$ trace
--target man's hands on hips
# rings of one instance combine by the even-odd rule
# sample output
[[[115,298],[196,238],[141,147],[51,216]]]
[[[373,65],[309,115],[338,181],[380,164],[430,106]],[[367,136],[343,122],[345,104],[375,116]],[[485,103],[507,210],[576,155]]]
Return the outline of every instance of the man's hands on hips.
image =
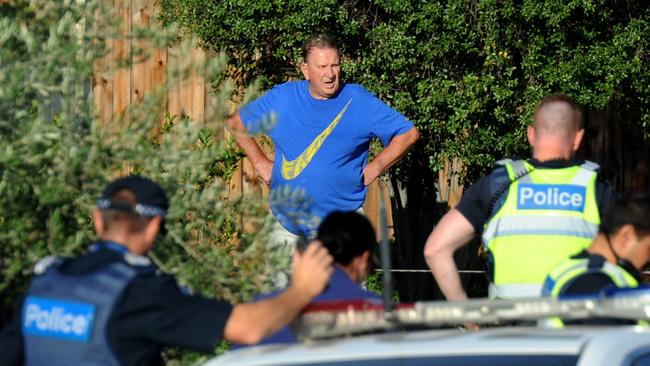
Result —
[[[374,165],[373,163],[374,161],[369,163],[364,167],[363,171],[363,175],[364,185],[367,186],[374,182],[379,176],[381,172],[378,168],[376,162]]]
[[[293,269],[291,287],[295,288],[299,293],[308,295],[312,298],[321,293],[328,282],[332,271],[332,265],[333,259],[326,248],[323,247],[319,241],[313,241],[307,247],[302,254],[297,252],[294,253],[293,262]]]
[[[259,159],[254,166],[255,169],[264,181],[266,184],[270,184],[274,161],[267,158]]]

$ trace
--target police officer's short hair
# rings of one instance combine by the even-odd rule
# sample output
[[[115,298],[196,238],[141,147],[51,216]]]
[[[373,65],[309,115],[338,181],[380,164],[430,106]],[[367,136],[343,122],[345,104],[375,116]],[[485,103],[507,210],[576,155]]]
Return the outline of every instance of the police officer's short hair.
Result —
[[[539,111],[546,106],[550,104],[558,103],[562,103],[569,107],[572,113],[571,123],[574,130],[577,131],[583,128],[583,113],[581,108],[576,101],[572,98],[566,95],[560,94],[554,94],[543,99],[537,106],[534,112],[534,115],[537,116]]]
[[[628,194],[616,200],[607,210],[603,216],[599,231],[605,234],[615,234],[619,229],[625,225],[632,225],[639,236],[643,237],[650,234],[650,196],[643,194]]]
[[[337,51],[340,56],[340,48],[337,40],[333,37],[327,34],[319,34],[310,37],[304,41],[302,48],[302,56],[303,62],[307,62],[308,57],[312,49],[315,48],[333,49]]]

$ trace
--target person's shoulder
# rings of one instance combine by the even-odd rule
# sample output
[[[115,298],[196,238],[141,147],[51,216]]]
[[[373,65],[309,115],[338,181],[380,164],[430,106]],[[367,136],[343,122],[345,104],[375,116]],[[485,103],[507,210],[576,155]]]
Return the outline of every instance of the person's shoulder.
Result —
[[[506,183],[510,181],[510,179],[508,175],[507,166],[517,165],[517,163],[522,163],[522,169],[526,168],[525,164],[526,160],[520,157],[516,156],[514,157],[506,158],[495,161],[492,165],[489,171],[486,175],[479,177],[476,181],[472,186],[482,187],[486,185],[490,186],[495,184],[498,185]]]
[[[179,285],[175,277],[164,273],[160,271],[141,273],[133,278],[126,289],[121,301],[121,305],[126,309],[142,309],[153,305],[168,304],[176,303],[179,299],[192,294],[192,292]]]
[[[353,83],[342,83],[341,95],[345,94],[352,97],[359,96],[368,98],[369,97],[375,97],[375,95],[366,89],[366,88],[359,84]]]
[[[273,90],[280,92],[289,92],[287,91],[299,92],[304,86],[305,81],[303,80],[292,80],[277,84],[272,87],[272,91]]]

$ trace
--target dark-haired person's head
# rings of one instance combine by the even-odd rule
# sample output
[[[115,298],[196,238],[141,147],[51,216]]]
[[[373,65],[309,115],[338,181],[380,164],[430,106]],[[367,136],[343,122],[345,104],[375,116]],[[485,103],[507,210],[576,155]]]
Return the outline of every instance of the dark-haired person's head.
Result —
[[[629,261],[635,268],[640,269],[644,267],[650,260],[650,197],[646,195],[640,195],[627,195],[618,199],[607,211],[604,215],[600,225],[599,232],[607,237],[617,257]]]
[[[97,207],[93,213],[93,217],[96,231],[102,240],[115,242],[125,246],[133,253],[141,255],[150,250],[159,232],[165,232],[164,220],[169,206],[166,194],[158,184],[148,178],[133,175],[117,179],[108,184],[101,197],[97,202]]]
[[[335,263],[344,268],[353,280],[360,283],[366,278],[369,266],[370,254],[376,244],[376,237],[374,229],[366,217],[354,211],[334,211],[325,217],[318,229],[317,239],[322,242],[324,247],[326,247],[334,259]]]

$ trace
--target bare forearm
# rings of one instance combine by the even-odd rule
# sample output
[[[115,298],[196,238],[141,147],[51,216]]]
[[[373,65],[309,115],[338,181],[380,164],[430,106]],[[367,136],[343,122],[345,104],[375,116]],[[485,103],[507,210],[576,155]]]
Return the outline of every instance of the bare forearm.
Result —
[[[238,113],[236,113],[227,120],[227,124],[237,143],[243,150],[255,169],[267,183],[270,181],[273,164],[273,161],[268,158],[262,150],[256,140],[248,134]]]
[[[426,260],[440,289],[447,300],[454,301],[467,300],[467,295],[462,286],[458,272],[458,270],[453,257],[453,253],[449,254],[445,253],[439,253],[433,257],[426,257]]]
[[[224,338],[230,341],[247,344],[252,344],[258,342],[265,337],[278,331],[298,315],[301,309],[309,303],[310,297],[290,287],[290,288],[273,298],[253,303],[245,303],[236,305],[226,326],[224,333]]]
[[[459,210],[452,209],[440,220],[430,235],[425,245],[424,254],[426,261],[434,276],[439,287],[447,299],[454,301],[467,299],[467,295],[463,289],[457,267],[454,260],[454,253],[460,248],[465,245],[473,238],[475,231],[471,224]]]
[[[388,145],[368,164],[364,170],[364,176],[371,179],[366,179],[366,184],[368,184],[400,160],[406,153],[410,147],[416,142],[419,137],[419,133],[414,126],[412,129],[401,135],[394,137]]]
[[[267,158],[257,142],[253,137],[246,135],[239,135],[235,137],[237,142],[253,165],[256,168],[262,164],[271,162],[271,160]]]

